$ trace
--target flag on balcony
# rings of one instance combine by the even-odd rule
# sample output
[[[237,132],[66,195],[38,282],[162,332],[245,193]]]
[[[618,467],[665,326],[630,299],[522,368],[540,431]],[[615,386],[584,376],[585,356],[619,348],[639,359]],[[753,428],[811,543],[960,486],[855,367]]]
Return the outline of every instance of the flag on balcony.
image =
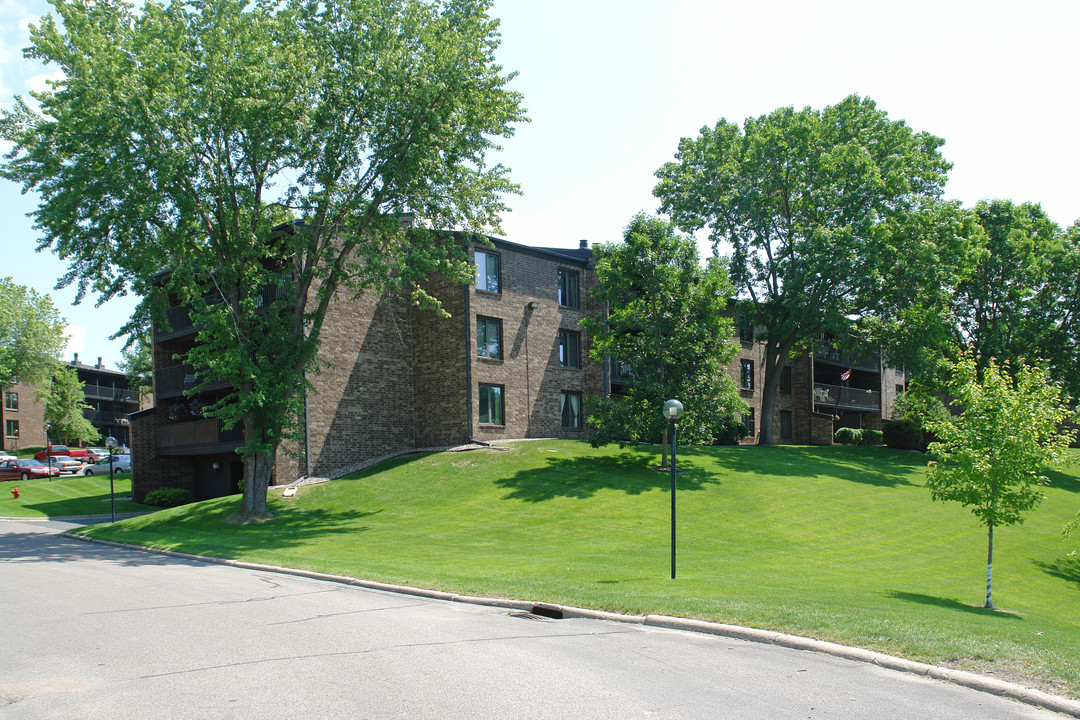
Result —
[[[850,379],[851,374],[852,370],[848,368],[848,370],[844,372],[841,376],[841,381],[846,381]]]

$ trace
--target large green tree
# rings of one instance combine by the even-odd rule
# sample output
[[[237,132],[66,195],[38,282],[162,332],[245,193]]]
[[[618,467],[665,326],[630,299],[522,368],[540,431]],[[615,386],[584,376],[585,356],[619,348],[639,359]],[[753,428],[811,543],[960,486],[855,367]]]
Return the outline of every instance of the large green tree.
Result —
[[[63,444],[94,443],[100,439],[100,433],[84,415],[84,410],[93,409],[85,400],[84,383],[79,380],[77,371],[73,368],[60,364],[54,364],[51,376],[47,385],[37,393],[38,400],[44,404],[44,418],[51,426],[49,434]]]
[[[72,261],[68,280],[107,297],[128,289],[172,296],[188,306],[199,331],[197,347],[186,355],[201,378],[230,381],[233,391],[205,413],[244,430],[245,487],[240,515],[262,517],[275,454],[299,411],[305,372],[316,367],[320,333],[327,309],[337,294],[407,292],[417,302],[432,304],[417,283],[434,270],[464,282],[472,276],[463,252],[439,229],[496,232],[505,192],[517,192],[503,167],[487,157],[524,117],[520,95],[507,87],[511,77],[493,59],[500,37],[487,0],[350,0],[346,2],[187,0],[164,4],[150,0],[137,9],[122,0],[53,0],[57,15],[32,28],[28,56],[56,66],[63,77],[46,92],[32,93],[41,110],[20,99],[0,120],[3,137],[15,144],[1,172],[42,197],[35,218],[44,235],[40,243]],[[401,217],[411,216],[419,229],[406,232]],[[282,221],[302,220],[282,230]]]
[[[1034,358],[1046,359],[1052,378],[1063,382],[1072,394],[1080,393],[1080,338],[1078,319],[1080,312],[1080,236],[1075,227],[1063,234],[1037,204],[990,199],[966,210],[953,203],[940,203],[936,213],[919,216],[933,225],[910,235],[933,240],[925,245],[937,251],[933,256],[910,252],[897,257],[882,296],[892,322],[876,324],[877,335],[895,360],[929,387],[946,383],[944,370],[966,349],[972,350],[979,372],[994,358],[1017,367]]]
[[[1068,397],[1059,383],[1048,381],[1044,368],[1006,363],[1000,365],[991,357],[982,367],[973,353],[964,352],[953,367],[949,389],[961,413],[955,417],[928,423],[928,429],[941,440],[930,444],[929,451],[935,458],[928,471],[926,485],[935,501],[956,501],[969,508],[988,530],[988,542],[985,607],[992,607],[992,576],[994,529],[1023,522],[1024,515],[1044,499],[1040,487],[1049,481],[1042,471],[1064,460],[1074,433],[1061,426],[1069,414]]]
[[[603,316],[582,321],[591,336],[590,356],[599,363],[614,358],[631,369],[622,395],[603,398],[590,398],[590,437],[595,445],[611,442],[656,442],[668,429],[660,411],[666,399],[679,399],[687,410],[680,422],[680,439],[686,442],[710,443],[722,427],[733,422],[747,408],[724,369],[738,351],[732,339],[732,319],[727,306],[732,290],[725,264],[715,257],[702,266],[695,239],[681,235],[668,221],[638,213],[625,230],[622,243],[602,244],[594,248],[597,282],[590,294],[604,309]]]
[[[1016,204],[1007,200],[980,201],[971,211],[981,232],[973,238],[971,265],[954,290],[952,302],[956,331],[955,345],[972,349],[977,368],[981,371],[994,357],[999,361],[1021,362],[1038,354],[1037,326],[1045,319],[1030,317],[1038,298],[1050,301],[1045,295],[1055,266],[1064,259],[1057,226],[1048,218],[1039,205],[1030,203]]]
[[[679,227],[692,232],[708,226],[715,251],[731,249],[731,277],[765,346],[764,377],[760,443],[772,444],[775,401],[782,369],[793,349],[814,344],[824,331],[842,338],[851,332],[850,318],[879,311],[887,281],[899,258],[923,247],[923,240],[911,235],[921,227],[911,217],[934,212],[950,165],[938,151],[944,141],[925,132],[915,132],[902,121],[891,120],[871,99],[852,96],[822,110],[783,108],[739,124],[722,119],[713,127],[704,127],[699,137],[682,139],[674,160],[659,168],[654,193]]]
[[[1080,397],[1080,220],[1058,235],[1051,249],[1052,259],[1047,269],[1047,277],[1036,293],[1024,318],[1026,326],[1030,331],[1036,351],[1028,353],[1028,357],[1038,356],[1047,361],[1051,375],[1062,382],[1072,397]]]
[[[13,282],[11,277],[0,279],[0,391],[9,388],[15,378],[32,385],[44,385],[48,380],[55,364],[65,347],[64,321],[48,296]]]

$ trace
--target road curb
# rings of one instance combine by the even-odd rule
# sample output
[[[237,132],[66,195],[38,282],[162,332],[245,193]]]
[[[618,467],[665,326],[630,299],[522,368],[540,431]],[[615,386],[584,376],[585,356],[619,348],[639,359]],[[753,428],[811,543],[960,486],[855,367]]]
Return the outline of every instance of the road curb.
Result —
[[[692,619],[660,615],[629,615],[543,602],[535,602],[498,598],[486,598],[373,581],[306,570],[198,555],[110,541],[64,532],[63,537],[125,549],[156,553],[181,559],[334,582],[369,589],[431,599],[533,612],[554,617],[595,619],[712,635],[824,654],[840,658],[874,665],[890,670],[914,674],[1007,698],[1080,719],[1080,702],[971,672],[931,665],[863,649],[778,632]]]

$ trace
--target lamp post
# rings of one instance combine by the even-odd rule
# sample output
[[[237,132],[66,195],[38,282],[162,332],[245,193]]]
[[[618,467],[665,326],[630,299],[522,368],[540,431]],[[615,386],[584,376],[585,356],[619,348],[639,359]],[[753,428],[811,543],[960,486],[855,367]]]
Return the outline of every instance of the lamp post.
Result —
[[[671,431],[671,578],[676,579],[676,477],[677,421],[683,413],[683,405],[677,399],[671,399],[666,402],[663,408],[663,415],[670,421]]]
[[[51,423],[46,422],[43,426],[43,428],[45,435],[47,455],[47,467],[49,480],[51,483],[52,477],[51,443],[50,445],[49,434],[51,428]]]
[[[111,520],[115,524],[115,507],[114,484],[113,452],[118,443],[115,438],[110,436],[106,440],[106,445],[109,451],[110,483]]]

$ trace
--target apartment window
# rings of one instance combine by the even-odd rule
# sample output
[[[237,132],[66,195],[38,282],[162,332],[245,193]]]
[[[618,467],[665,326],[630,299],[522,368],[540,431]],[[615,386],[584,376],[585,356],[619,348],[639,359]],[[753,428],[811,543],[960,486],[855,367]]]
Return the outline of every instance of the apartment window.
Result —
[[[580,429],[582,426],[581,403],[582,404],[581,394],[574,392],[563,392],[561,396],[561,424],[563,428],[576,429]]]
[[[5,436],[11,438],[19,438],[19,421],[8,419],[5,422]]]
[[[4,398],[4,406],[6,410],[17,411],[18,409],[18,393],[16,392],[6,391]]]
[[[750,407],[747,414],[742,415],[742,423],[746,430],[746,437],[753,437],[755,434],[755,408]]]
[[[739,339],[740,341],[749,343],[754,341],[754,330],[748,314],[744,313],[740,313],[739,316],[738,329]]]
[[[501,320],[477,316],[477,356],[493,359],[501,359]]]
[[[477,278],[476,289],[498,294],[500,286],[500,269],[499,256],[493,253],[477,250],[475,256]]]
[[[749,390],[754,390],[754,365],[753,360],[743,358],[740,362],[740,389]]]
[[[503,387],[496,385],[479,384],[479,423],[484,424],[503,425]]]
[[[580,333],[565,330],[561,330],[559,334],[559,358],[561,367],[574,368],[580,368]]]
[[[579,307],[579,273],[566,270],[559,270],[558,275],[558,304],[562,306],[575,309]]]
[[[782,368],[779,389],[780,393],[788,395],[792,394],[792,368],[786,365]]]
[[[793,426],[792,428],[793,416],[792,411],[788,410],[782,410],[779,412],[780,428],[780,436],[782,440],[789,440],[793,439]]]

